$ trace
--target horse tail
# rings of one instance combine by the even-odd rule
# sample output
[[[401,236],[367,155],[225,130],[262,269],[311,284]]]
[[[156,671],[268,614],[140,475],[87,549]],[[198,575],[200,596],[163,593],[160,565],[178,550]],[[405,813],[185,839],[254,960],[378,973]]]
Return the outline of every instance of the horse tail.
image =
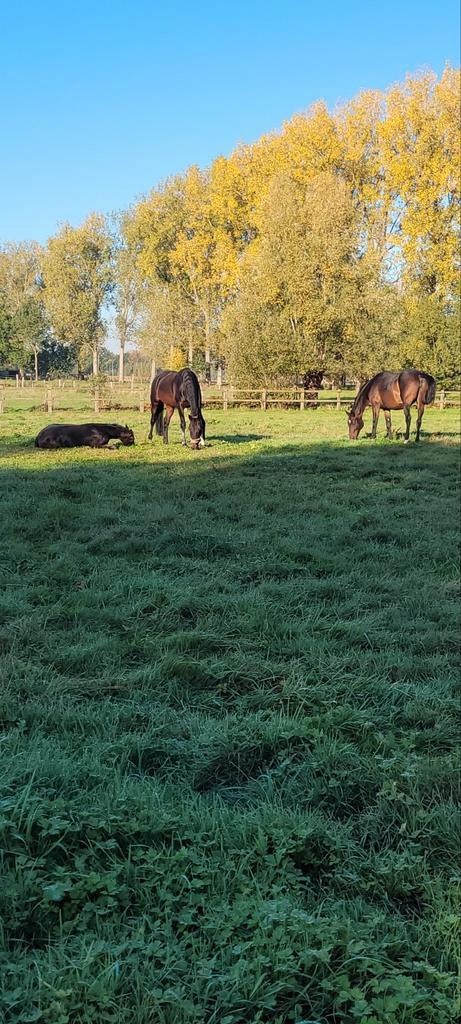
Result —
[[[429,405],[434,401],[436,390],[436,381],[431,375],[427,374],[420,374],[420,376],[427,385],[427,391],[423,399],[425,405]]]
[[[162,402],[158,402],[157,409],[157,413],[155,425],[157,435],[161,436],[163,435],[164,415],[164,406]]]

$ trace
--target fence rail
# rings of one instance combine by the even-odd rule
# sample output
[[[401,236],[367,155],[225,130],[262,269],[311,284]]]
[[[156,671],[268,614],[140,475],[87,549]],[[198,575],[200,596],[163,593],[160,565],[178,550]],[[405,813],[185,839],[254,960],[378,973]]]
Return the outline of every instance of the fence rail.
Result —
[[[40,410],[49,413],[74,409],[82,411],[92,409],[97,415],[105,411],[135,409],[145,413],[149,408],[149,382],[131,380],[127,383],[111,381],[106,385],[94,387],[90,382],[67,381],[63,380],[38,382],[28,380],[24,386],[17,387],[14,381],[0,382],[0,413],[16,409]],[[236,388],[228,385],[220,388],[204,386],[203,391],[203,407],[223,409],[245,407],[266,410],[273,408],[297,408],[301,410],[308,408],[328,407],[340,409],[352,403],[356,394],[352,388],[339,391],[305,390],[298,388]],[[434,405],[441,409],[461,406],[461,391],[440,389],[437,393]]]

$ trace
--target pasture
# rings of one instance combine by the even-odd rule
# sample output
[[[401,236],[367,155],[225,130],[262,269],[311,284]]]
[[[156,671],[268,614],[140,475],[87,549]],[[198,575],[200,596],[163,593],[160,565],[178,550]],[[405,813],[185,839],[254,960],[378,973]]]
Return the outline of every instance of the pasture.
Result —
[[[459,820],[457,816],[458,611],[459,410],[427,410],[420,445],[385,440],[382,420],[378,440],[346,441],[346,415],[338,410],[206,412],[208,446],[198,454],[180,447],[177,415],[172,422],[169,447],[147,442],[148,414],[107,414],[134,427],[137,443],[132,449],[37,451],[30,444],[48,416],[14,411],[0,417],[2,533],[1,651],[0,844],[2,851],[0,993],[4,1024],[34,1021],[62,1024],[445,1024],[456,1019]],[[397,413],[393,424],[403,431],[403,414]]]

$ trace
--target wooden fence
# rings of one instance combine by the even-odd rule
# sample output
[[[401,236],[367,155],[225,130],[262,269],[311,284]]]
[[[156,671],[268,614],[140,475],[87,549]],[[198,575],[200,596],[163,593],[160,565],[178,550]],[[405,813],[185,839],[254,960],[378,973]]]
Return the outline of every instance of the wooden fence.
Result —
[[[0,382],[0,413],[17,409],[41,410],[51,415],[54,411],[75,410],[92,410],[97,414],[111,410],[137,410],[145,413],[149,408],[149,381],[136,381],[132,378],[124,384],[112,381],[101,387],[95,387],[89,382],[59,380],[51,382]],[[273,408],[297,408],[301,410],[320,407],[340,409],[351,404],[355,396],[354,389],[344,389],[340,391],[305,390],[298,388],[275,389],[263,388],[206,387],[202,388],[204,408],[224,409],[244,407],[266,410]],[[442,409],[461,406],[461,392],[442,389],[436,393],[435,406]]]

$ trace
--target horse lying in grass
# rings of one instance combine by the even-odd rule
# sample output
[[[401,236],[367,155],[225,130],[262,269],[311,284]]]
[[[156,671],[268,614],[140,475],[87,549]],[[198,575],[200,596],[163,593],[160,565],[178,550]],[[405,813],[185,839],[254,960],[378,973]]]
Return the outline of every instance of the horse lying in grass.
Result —
[[[163,436],[163,443],[168,444],[168,428],[174,410],[178,409],[181,424],[182,446],[186,446],[186,437],[185,433],[186,425],[184,413],[184,408],[190,408],[189,427],[192,448],[197,449],[203,447],[205,443],[205,422],[201,410],[201,390],[196,374],[188,367],[178,372],[170,371],[159,371],[152,382],[151,389],[151,420],[148,438],[152,439],[154,426],[158,435]]]
[[[436,386],[434,378],[425,372],[414,369],[410,369],[397,373],[383,371],[364,384],[347,414],[350,440],[356,440],[363,426],[363,411],[367,406],[371,406],[373,417],[372,438],[376,438],[377,427],[380,409],[384,410],[388,437],[392,439],[391,410],[403,410],[406,422],[405,443],[409,441],[411,421],[410,407],[416,403],[418,411],[415,440],[419,442],[421,423],[425,407],[434,401]]]
[[[106,446],[110,440],[119,439],[124,446],[134,445],[135,440],[133,431],[126,425],[94,423],[77,425],[67,424],[52,424],[42,429],[35,439],[35,447],[45,449],[52,449],[88,446],[94,448],[100,448]]]

